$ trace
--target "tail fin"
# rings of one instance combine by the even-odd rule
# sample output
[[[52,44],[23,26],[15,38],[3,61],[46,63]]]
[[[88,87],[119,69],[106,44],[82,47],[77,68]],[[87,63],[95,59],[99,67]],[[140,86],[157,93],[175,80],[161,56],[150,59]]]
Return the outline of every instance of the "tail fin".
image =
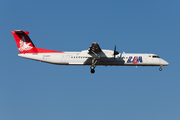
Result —
[[[30,33],[28,31],[14,30],[16,31],[11,31],[11,32],[13,35],[17,45],[18,49],[20,53],[20,54],[25,53],[38,53],[37,49],[36,48],[31,40],[28,35]]]
[[[32,41],[31,40],[28,35],[29,33],[28,31],[14,30],[16,31],[11,31],[11,32],[13,35],[17,45],[18,49],[20,53],[20,54],[25,53],[64,53],[61,51],[57,51],[45,49],[40,48],[36,48]]]

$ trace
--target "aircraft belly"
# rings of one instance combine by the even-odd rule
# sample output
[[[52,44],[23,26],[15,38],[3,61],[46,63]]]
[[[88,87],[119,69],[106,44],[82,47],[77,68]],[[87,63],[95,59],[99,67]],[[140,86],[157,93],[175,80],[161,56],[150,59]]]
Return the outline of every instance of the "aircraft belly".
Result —
[[[86,61],[87,60],[70,60],[69,63],[69,65],[89,65],[91,63]]]
[[[17,55],[24,58],[28,58],[29,59],[41,61],[42,59],[41,60],[42,57],[37,54],[19,54]]]
[[[66,64],[61,62],[61,58],[60,55],[56,54],[18,54],[18,56],[25,58],[26,58],[39,61],[44,62],[55,64]]]

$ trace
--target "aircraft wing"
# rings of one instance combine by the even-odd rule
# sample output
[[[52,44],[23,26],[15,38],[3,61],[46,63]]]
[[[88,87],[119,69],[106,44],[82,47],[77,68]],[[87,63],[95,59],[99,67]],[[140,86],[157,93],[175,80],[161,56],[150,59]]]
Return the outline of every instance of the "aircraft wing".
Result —
[[[102,51],[98,43],[92,43],[91,46],[90,45],[88,52],[89,50],[89,54],[93,54],[91,53],[96,54],[97,54]]]

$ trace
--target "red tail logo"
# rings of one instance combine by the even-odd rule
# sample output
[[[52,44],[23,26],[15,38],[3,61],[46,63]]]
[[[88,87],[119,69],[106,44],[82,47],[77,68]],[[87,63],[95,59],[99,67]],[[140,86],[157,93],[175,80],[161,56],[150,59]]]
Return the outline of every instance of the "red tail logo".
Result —
[[[21,52],[31,50],[33,48],[31,44],[31,43],[22,42],[26,40],[24,39],[26,38],[22,37],[19,43],[20,47],[18,48],[20,52],[21,50]]]

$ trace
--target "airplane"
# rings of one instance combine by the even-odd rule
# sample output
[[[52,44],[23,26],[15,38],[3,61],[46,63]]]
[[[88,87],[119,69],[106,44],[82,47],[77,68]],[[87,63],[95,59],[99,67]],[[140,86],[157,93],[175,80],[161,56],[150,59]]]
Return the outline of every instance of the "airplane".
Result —
[[[116,46],[115,44],[114,51],[112,50],[101,49],[98,43],[92,43],[88,50],[84,50],[80,52],[69,52],[57,51],[39,48],[35,47],[35,46],[31,40],[28,35],[29,33],[28,31],[16,30],[10,32],[13,34],[13,35],[18,48],[19,52],[18,56],[34,60],[53,64],[62,65],[90,65],[91,73],[95,73],[95,67],[99,65],[106,66],[156,66],[160,66],[159,70],[162,71],[162,66],[166,66],[170,64],[155,54],[150,54],[132,53],[128,53],[122,52],[124,53],[120,53],[116,50]]]

